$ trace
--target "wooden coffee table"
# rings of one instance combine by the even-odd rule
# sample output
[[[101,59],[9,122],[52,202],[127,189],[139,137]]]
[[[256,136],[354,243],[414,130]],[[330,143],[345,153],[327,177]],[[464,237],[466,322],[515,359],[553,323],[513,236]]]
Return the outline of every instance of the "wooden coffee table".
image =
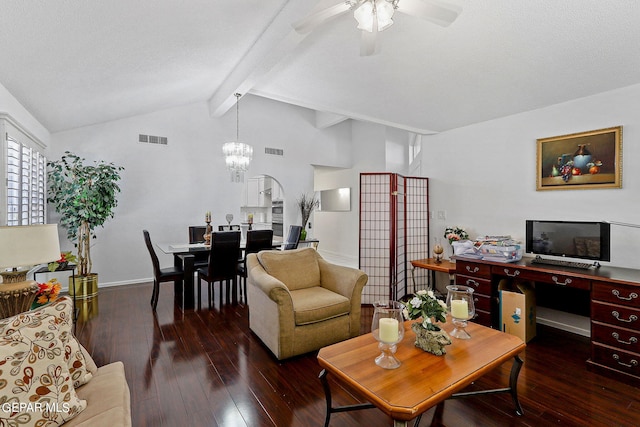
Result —
[[[373,360],[379,355],[378,343],[370,333],[323,348],[318,353],[319,364],[324,368],[320,374],[327,402],[326,427],[332,413],[376,407],[393,418],[395,426],[407,426],[408,421],[418,417],[427,410],[449,398],[467,397],[482,394],[507,392],[511,394],[518,415],[522,415],[523,411],[517,396],[517,379],[523,362],[518,355],[527,347],[520,338],[470,322],[467,328],[472,337],[469,341],[452,338],[453,344],[447,347],[447,355],[435,356],[414,346],[415,334],[410,328],[412,321],[406,321],[405,326],[405,335],[397,350],[396,356],[403,364],[397,369],[389,370],[378,367]],[[505,388],[461,393],[460,391],[479,378],[510,359],[513,359],[509,386]],[[369,403],[332,408],[330,388],[326,378],[330,372],[336,381],[345,385]],[[452,329],[449,321],[445,326],[445,330]]]

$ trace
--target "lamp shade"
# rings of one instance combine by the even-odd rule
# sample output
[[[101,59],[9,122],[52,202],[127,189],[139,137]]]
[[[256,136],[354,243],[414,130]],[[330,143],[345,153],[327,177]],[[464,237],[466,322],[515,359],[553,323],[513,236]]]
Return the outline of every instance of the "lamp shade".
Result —
[[[44,224],[42,225],[12,226],[4,226],[0,227],[0,268],[30,267],[38,264],[51,262],[60,258],[60,250],[57,224]]]

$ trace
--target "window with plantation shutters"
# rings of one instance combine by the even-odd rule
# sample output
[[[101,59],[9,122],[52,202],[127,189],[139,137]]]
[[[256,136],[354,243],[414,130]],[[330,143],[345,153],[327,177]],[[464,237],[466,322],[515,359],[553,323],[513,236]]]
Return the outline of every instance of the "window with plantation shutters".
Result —
[[[38,145],[22,132],[12,126],[5,123],[4,129],[3,154],[0,158],[4,164],[6,172],[5,179],[6,187],[0,192],[3,196],[0,205],[3,211],[0,219],[4,218],[3,225],[18,225],[41,224],[45,223],[46,207],[46,159],[39,149]]]

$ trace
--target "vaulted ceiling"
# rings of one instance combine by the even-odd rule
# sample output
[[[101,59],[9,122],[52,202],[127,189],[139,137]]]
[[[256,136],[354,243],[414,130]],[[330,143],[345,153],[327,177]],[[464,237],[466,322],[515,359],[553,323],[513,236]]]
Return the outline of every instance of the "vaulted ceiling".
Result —
[[[47,129],[55,132],[197,102],[208,102],[212,116],[224,114],[235,102],[234,93],[248,93],[322,111],[424,133],[437,132],[640,83],[640,2],[633,0],[447,0],[463,9],[456,22],[444,28],[412,16],[395,13],[393,26],[379,34],[380,52],[372,56],[360,56],[360,32],[351,12],[323,24],[306,36],[294,32],[292,24],[318,9],[341,2],[337,0],[8,0],[0,2],[0,81]]]

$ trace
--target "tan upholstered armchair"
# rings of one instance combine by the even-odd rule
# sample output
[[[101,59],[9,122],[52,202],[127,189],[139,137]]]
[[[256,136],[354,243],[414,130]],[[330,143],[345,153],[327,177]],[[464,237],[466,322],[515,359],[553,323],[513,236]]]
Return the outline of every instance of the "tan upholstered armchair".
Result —
[[[360,330],[361,296],[362,290],[368,279],[367,275],[360,270],[328,263],[312,247],[287,251],[264,251],[247,256],[249,321],[251,330],[259,337],[278,359],[284,359],[319,349],[326,346],[358,335]]]

